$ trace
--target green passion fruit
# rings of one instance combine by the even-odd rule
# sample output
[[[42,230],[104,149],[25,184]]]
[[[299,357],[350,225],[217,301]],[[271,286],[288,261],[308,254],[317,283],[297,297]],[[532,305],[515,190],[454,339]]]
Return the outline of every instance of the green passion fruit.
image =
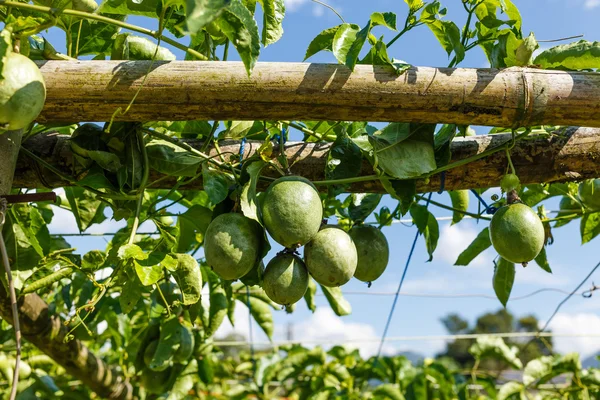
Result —
[[[531,208],[524,204],[520,203],[516,203],[502,207],[495,212],[490,224],[490,238],[493,246],[500,256],[509,261],[515,263],[525,263],[534,259],[540,252],[544,246],[545,238],[545,234],[544,227],[539,217]]]
[[[323,217],[323,211],[319,193],[309,180],[295,176],[287,176],[278,179],[271,184],[265,193],[262,202],[262,220],[267,230],[275,241],[287,248],[294,248],[304,245],[312,239],[318,233]]]
[[[385,270],[387,266],[389,258],[389,248],[387,240],[385,236],[380,229],[370,225],[359,225],[352,228],[349,232],[349,234],[353,241],[356,248],[358,259],[357,266],[354,277],[364,282],[372,282],[381,276]]]
[[[308,272],[304,263],[300,258],[293,254],[283,253],[278,255],[269,262],[265,270],[263,278],[262,286],[269,298],[278,304],[286,306],[294,304],[303,297],[308,287],[309,279]]]
[[[164,394],[169,388],[171,379],[172,366],[162,371],[154,371],[147,368],[143,369],[141,375],[141,385],[145,388],[148,393],[155,394]]]
[[[304,250],[305,262],[308,270],[315,280],[319,283],[325,286],[332,287],[340,286],[348,282],[354,275],[357,268],[358,258],[356,247],[351,238],[348,234],[338,227],[334,226],[324,226],[310,242],[306,245]]]
[[[600,179],[590,179],[580,183],[578,189],[579,196],[583,204],[587,207],[594,210],[600,210]]]
[[[206,231],[204,244],[206,261],[218,275],[227,280],[234,280],[243,277],[254,267],[259,255],[260,242],[261,236],[260,227],[257,222],[237,213],[228,213],[220,215],[213,220]]]
[[[32,60],[18,53],[9,52],[6,56],[4,64],[2,68],[2,79],[0,79],[0,128],[8,130],[16,130],[25,128],[37,118],[43,108],[46,96],[46,90],[43,77],[38,67]]]

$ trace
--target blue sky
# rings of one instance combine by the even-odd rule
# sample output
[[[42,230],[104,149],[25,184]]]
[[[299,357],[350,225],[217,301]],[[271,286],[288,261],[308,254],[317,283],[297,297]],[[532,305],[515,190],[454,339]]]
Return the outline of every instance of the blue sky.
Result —
[[[486,251],[468,267],[452,266],[457,256],[486,224],[470,220],[451,227],[448,222],[440,222],[441,239],[433,261],[428,263],[422,237],[418,243],[403,291],[407,294],[484,294],[492,297],[493,251]],[[381,335],[394,296],[347,295],[353,307],[352,315],[338,319],[328,308],[324,297],[318,297],[319,310],[313,315],[301,302],[293,315],[276,312],[276,339],[285,339],[286,324],[293,324],[295,339],[330,339],[339,341],[368,338],[373,339]],[[513,296],[523,295],[542,288],[554,288],[571,291],[598,261],[598,239],[581,247],[578,222],[573,223],[554,231],[555,243],[546,250],[554,274],[548,274],[533,264],[525,269],[518,267]],[[523,16],[525,34],[532,30],[538,39],[546,40],[582,34],[590,41],[600,39],[600,0],[513,0],[520,9]],[[429,298],[400,296],[388,337],[405,336],[440,335],[446,333],[438,319],[451,312],[457,312],[472,321],[480,314],[501,308],[499,301],[482,298]],[[262,50],[260,61],[301,61],[311,39],[324,29],[340,23],[338,17],[329,10],[308,0],[287,0],[288,13],[284,22],[285,33],[280,41]],[[362,283],[355,280],[343,287],[344,291],[394,292],[397,287],[416,228],[396,224],[383,229],[391,248],[390,263],[384,275],[369,289]],[[446,54],[425,26],[407,34],[390,49],[390,56],[421,66],[445,66],[449,63]],[[588,299],[576,296],[563,307],[551,326],[557,333],[600,333],[600,295]],[[329,4],[333,5],[348,22],[364,25],[371,12],[397,12],[400,25],[407,11],[406,4],[400,0],[329,0]],[[509,309],[517,315],[534,314],[544,322],[565,294],[549,292],[526,299],[509,303]],[[600,350],[600,340],[592,338],[557,338],[555,342],[559,351],[579,351],[586,356]],[[443,341],[416,341],[412,342],[389,342],[384,351],[413,350],[430,356],[443,348]],[[69,241],[83,252],[96,248],[105,248],[106,242],[101,238],[78,238]],[[52,228],[53,232],[75,232],[75,222],[60,211]],[[473,50],[461,65],[465,67],[486,67],[488,63],[480,50]],[[462,23],[464,16],[458,0],[448,0],[442,3],[449,8],[449,18]],[[247,309],[238,305],[236,330],[244,334],[248,332]],[[47,36],[59,51],[65,49],[61,32],[52,31]],[[110,222],[91,228],[92,232],[115,231],[121,224]],[[311,62],[336,62],[331,54],[323,53],[310,58]],[[377,343],[363,343],[358,345],[365,356],[376,351]],[[151,28],[157,27],[155,21],[133,17],[132,22]],[[447,194],[434,194],[433,200],[449,203]],[[389,37],[394,33],[378,27],[374,34]],[[449,212],[431,207],[437,217],[449,216]],[[386,197],[383,203],[393,209],[395,202]],[[549,201],[545,208],[556,209],[556,201]],[[231,330],[228,325],[220,330],[221,335]],[[471,207],[476,210],[476,199],[471,197]],[[254,327],[255,337],[264,340]],[[600,271],[593,279],[600,283]],[[271,256],[280,249],[275,244]],[[181,51],[172,50],[181,59]],[[235,52],[231,52],[231,59],[237,59]],[[488,202],[492,192],[484,195]]]

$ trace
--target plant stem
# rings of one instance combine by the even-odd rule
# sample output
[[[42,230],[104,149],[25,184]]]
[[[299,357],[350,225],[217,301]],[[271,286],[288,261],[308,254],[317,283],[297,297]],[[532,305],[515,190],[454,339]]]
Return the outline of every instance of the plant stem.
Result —
[[[412,27],[408,27],[404,26],[406,27],[401,31],[393,38],[386,44],[387,49],[388,48],[394,44],[402,35],[409,31]]]
[[[361,176],[352,178],[348,178],[333,180],[329,180],[317,181],[311,182],[315,185],[333,185],[348,184],[367,181],[378,180],[380,177],[377,175],[368,175],[366,176]]]
[[[321,135],[320,135],[315,132],[296,123],[289,121],[282,121],[280,122],[288,127],[291,127],[300,131],[320,141],[323,140]]]
[[[207,57],[193,49],[190,48],[155,31],[100,15],[86,12],[69,9],[61,10],[49,7],[13,1],[0,0],[0,5],[4,5],[8,7],[13,7],[19,9],[25,9],[45,13],[54,16],[62,14],[67,15],[74,16],[90,20],[95,20],[130,30],[153,37],[158,40],[160,40],[188,53],[193,56],[201,60],[208,61]]]
[[[138,130],[136,133],[143,160],[143,174],[139,189],[135,216],[133,221],[132,228],[128,242],[128,244],[133,244],[139,226],[140,220],[140,215],[145,192],[145,188],[148,182],[149,174],[149,161],[146,149],[142,131]]]
[[[214,164],[221,168],[225,167],[222,163],[216,160],[186,143],[182,142],[177,139],[150,129],[144,128],[143,130],[151,136],[159,138],[168,142],[184,149]]]
[[[491,218],[487,217],[477,214],[462,210],[454,208],[450,206],[448,206],[442,203],[437,202],[433,200],[429,200],[429,203],[436,206],[450,211],[457,212],[475,219],[487,220],[491,220]],[[423,196],[419,195],[416,195],[417,199],[422,200],[426,200],[428,199]]]

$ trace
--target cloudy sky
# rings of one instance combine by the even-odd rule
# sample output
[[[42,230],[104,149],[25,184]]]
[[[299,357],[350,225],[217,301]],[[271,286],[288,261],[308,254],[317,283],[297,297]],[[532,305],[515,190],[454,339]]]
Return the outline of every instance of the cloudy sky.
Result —
[[[473,321],[477,316],[500,308],[499,301],[487,298],[494,295],[491,284],[494,254],[488,250],[467,267],[452,266],[457,256],[485,226],[484,222],[465,221],[456,227],[445,222],[440,222],[441,239],[433,261],[428,263],[422,238],[419,242],[388,334],[391,338],[408,336],[441,335],[446,333],[439,320],[448,313],[456,312]],[[353,307],[353,315],[337,318],[327,306],[324,297],[318,297],[318,310],[313,315],[302,302],[293,315],[276,312],[276,339],[284,339],[289,323],[296,340],[328,340],[339,343],[346,342],[359,348],[365,357],[377,351],[376,339],[381,336],[394,295],[369,295],[355,294],[347,296]],[[525,269],[518,267],[513,296],[519,296],[544,288],[559,289],[509,303],[509,310],[517,315],[533,314],[544,322],[564,296],[560,291],[571,291],[598,261],[597,240],[584,246],[580,245],[578,224],[572,223],[554,232],[555,243],[547,249],[554,275],[548,274],[532,264]],[[538,39],[548,40],[582,34],[591,41],[600,39],[600,0],[513,0],[523,14],[525,35],[533,30]],[[328,9],[309,0],[286,0],[288,14],[284,22],[285,35],[281,41],[262,50],[261,61],[302,61],[309,42],[322,30],[338,24],[339,18]],[[361,282],[353,281],[344,287],[345,291],[359,292],[390,293],[396,290],[416,228],[396,224],[383,229],[391,246],[391,259],[385,274],[369,289]],[[550,326],[555,332],[567,334],[600,333],[600,294],[590,299],[575,296],[561,310]],[[446,55],[427,28],[423,27],[419,31],[410,32],[390,49],[390,56],[416,65],[445,66],[449,62]],[[400,25],[408,9],[401,0],[328,0],[348,22],[364,25],[371,12],[390,11],[397,13]],[[391,341],[383,347],[386,354],[409,349],[430,356],[444,348],[443,340],[409,342]],[[596,338],[565,338],[554,339],[559,352],[578,351],[587,356],[600,351],[600,341]],[[242,306],[237,308],[237,322],[234,328],[225,323],[219,335],[235,330],[247,336],[248,330],[247,310]],[[96,248],[104,248],[106,242],[100,238],[83,238],[70,241],[83,252]],[[53,225],[53,232],[75,232],[75,225],[68,215],[59,215]],[[461,66],[470,67],[486,66],[487,62],[481,51],[475,50],[466,59]],[[462,9],[457,1],[442,1],[449,9],[449,18],[463,21]],[[91,228],[92,232],[114,231],[120,224],[110,222]],[[48,36],[57,49],[65,48],[60,35],[53,31]],[[312,57],[312,62],[334,62],[333,56],[325,53]],[[134,22],[150,28],[156,28],[155,22],[135,17]],[[457,296],[448,298],[414,297],[408,295],[436,295]],[[434,200],[449,203],[449,196],[434,194]],[[373,33],[390,37],[392,33],[378,27]],[[448,216],[447,212],[431,207],[438,217]],[[264,336],[254,327],[256,340],[265,340]],[[593,279],[600,283],[600,272],[584,286],[589,287]],[[557,203],[551,200],[546,209],[556,209]],[[393,208],[395,203],[386,197],[384,203]],[[480,294],[489,297],[457,297],[474,294]],[[352,340],[369,340],[365,343],[352,344]],[[471,198],[472,208],[476,210],[475,198]],[[274,245],[273,254],[281,249]]]

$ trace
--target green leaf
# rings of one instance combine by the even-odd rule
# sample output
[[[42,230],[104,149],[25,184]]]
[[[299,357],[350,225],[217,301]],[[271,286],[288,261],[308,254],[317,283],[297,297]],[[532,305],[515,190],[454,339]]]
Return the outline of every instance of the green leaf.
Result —
[[[536,359],[530,361],[526,366],[523,373],[523,384],[528,386],[540,379],[550,375],[552,371],[552,366],[554,361],[554,357],[550,356],[543,356]]]
[[[228,306],[228,302],[226,294],[221,284],[219,277],[208,267],[203,269],[206,276],[206,280],[208,284],[210,301],[209,316],[208,325],[204,327],[206,336],[209,337],[213,335],[222,323],[227,313]]]
[[[201,270],[196,260],[190,254],[172,254],[172,256],[176,258],[178,262],[176,269],[173,273],[173,275],[179,287],[183,297],[183,305],[191,305],[196,303],[201,299],[202,281]]]
[[[366,220],[368,216],[372,214],[375,210],[381,201],[382,195],[378,194],[352,193],[350,196],[350,203],[348,209],[349,216],[353,221],[358,222],[362,222]]]
[[[585,40],[580,41],[568,44],[556,46],[542,52],[535,58],[534,63],[546,69],[551,68],[560,68],[573,70],[592,69],[600,68],[600,42],[589,42]]]
[[[229,191],[229,187],[234,183],[228,174],[227,174],[215,169],[211,169],[204,163],[202,172],[203,178],[203,187],[207,194],[211,204],[215,205],[220,203],[228,197]]]
[[[407,63],[401,61],[395,60],[390,59],[387,51],[387,47],[383,40],[383,36],[374,44],[369,52],[359,63],[362,64],[378,65],[391,67],[397,75],[400,75],[411,67],[411,65]]]
[[[129,278],[125,282],[122,288],[122,290],[119,296],[119,302],[121,310],[124,314],[128,314],[130,312],[134,309],[138,302],[142,297],[142,292],[143,288],[139,280],[134,277],[134,279]]]
[[[75,219],[80,232],[84,231],[93,224],[97,223],[101,223],[106,220],[104,213],[104,211],[106,204],[87,191],[79,187],[65,187],[64,189],[67,200]]]
[[[542,268],[544,270],[549,273],[552,273],[552,271],[548,261],[545,247],[543,247],[541,251],[535,259],[536,264]]]
[[[231,0],[186,0],[186,23],[188,31],[193,35],[199,32],[203,28],[221,15],[222,11],[230,4]]]
[[[514,368],[519,370],[523,368],[522,363],[518,357],[518,349],[516,346],[510,347],[502,340],[502,338],[490,336],[482,336],[477,338],[477,341],[469,348],[469,352],[477,359],[482,360],[488,358],[499,360],[505,362]]]
[[[455,124],[444,124],[440,129],[435,135],[434,138],[435,158],[437,167],[441,167],[446,165],[450,162],[451,156],[451,143],[456,135],[457,128]]]
[[[332,43],[332,51],[337,60],[341,63],[347,65],[348,54],[356,41],[358,40],[364,42],[365,37],[356,37],[361,30],[359,26],[355,24],[343,23],[338,28],[335,33]]]
[[[101,13],[120,15],[138,15],[153,18],[157,18],[160,16],[157,14],[158,6],[162,3],[158,0],[145,0],[141,1],[131,0],[104,0],[96,12]]]
[[[454,52],[456,56],[456,64],[460,63],[464,59],[465,53],[465,49],[461,42],[461,32],[457,25],[453,22],[436,19],[436,20],[427,23],[428,26],[449,56]]]
[[[168,252],[172,251],[177,245],[177,237],[179,236],[179,232],[177,226],[169,225],[157,219],[152,219],[152,221],[156,226],[160,234],[162,240],[161,247]]]
[[[71,43],[78,44],[77,50],[73,44],[72,53],[74,57],[85,55],[107,54],[111,51],[115,35],[118,33],[120,28],[114,25],[92,20],[82,19],[71,28]],[[125,21],[126,15],[100,14],[107,17],[121,21]]]
[[[386,12],[382,13],[380,12],[372,13],[370,19],[372,23],[372,26],[377,26],[379,25],[384,26],[392,30],[397,30],[396,26],[396,22],[397,18],[395,13],[390,12]]]
[[[336,315],[343,316],[351,314],[352,308],[350,304],[343,296],[341,288],[337,287],[328,287],[321,285],[320,286],[330,306]]]
[[[341,27],[343,25],[339,25],[331,28],[329,28],[323,31],[312,40],[305,54],[304,61],[313,55],[321,51],[333,51],[333,41],[335,37],[337,32]]]
[[[584,244],[590,241],[596,237],[600,232],[600,213],[594,213],[590,214],[586,214],[582,216],[580,224],[580,230],[581,234],[582,244]]]
[[[497,400],[506,400],[513,399],[517,400],[521,399],[521,394],[525,392],[525,387],[521,383],[517,382],[508,382],[501,386],[497,396]]]
[[[159,264],[148,266],[143,265],[137,262],[134,262],[135,270],[138,277],[143,286],[148,286],[152,285],[156,283],[162,278],[163,274],[163,270],[161,265]]]
[[[347,135],[341,135],[335,140],[328,153],[325,169],[325,177],[329,180],[335,180],[355,177],[359,175],[362,167],[362,154],[360,149]]]
[[[151,167],[156,170],[164,174],[174,176],[187,176],[192,177],[198,174],[198,168],[204,160],[184,149],[169,142],[162,140],[153,140],[146,145],[146,149]]]
[[[248,300],[249,302],[249,308],[252,316],[259,326],[267,336],[270,340],[272,338],[274,326],[271,309],[268,303],[254,296],[250,296],[250,299],[240,300],[241,302],[248,307]]]
[[[489,231],[488,226],[482,230],[468,247],[468,248],[461,253],[457,259],[454,265],[463,266],[467,265],[481,253],[490,247],[491,243]]]
[[[504,259],[505,258],[500,257],[498,262],[495,265],[493,279],[493,286],[497,297],[505,308],[509,299],[515,279],[515,264]]]
[[[469,190],[460,190],[458,191],[450,191],[448,192],[450,196],[453,208],[457,210],[453,212],[452,224],[458,223],[463,219],[465,214],[459,211],[467,211],[469,204]]]
[[[96,250],[92,250],[87,253],[82,257],[81,266],[81,270],[88,272],[93,272],[97,270],[102,267],[105,261],[105,255],[102,251]]]
[[[263,160],[258,160],[251,163],[247,166],[246,170],[250,178],[250,180],[244,185],[240,199],[240,205],[242,212],[246,217],[254,220],[260,223],[258,200],[256,190],[256,186],[262,170],[267,164]]]
[[[400,400],[404,400],[404,397],[398,385],[389,383],[388,383],[377,386],[377,387],[373,392],[373,394],[377,399]]]
[[[310,310],[314,313],[316,309],[316,305],[315,300],[317,288],[315,281],[311,278],[309,276],[309,281],[307,291],[305,292],[304,299],[309,310]]]
[[[398,180],[394,179],[392,180],[381,177],[380,181],[385,190],[395,199],[400,201],[401,208],[400,210],[402,215],[405,215],[409,210],[414,201],[416,193],[416,180]]]
[[[282,37],[283,33],[282,21],[283,21],[285,13],[285,7],[284,0],[260,0],[263,10],[263,21],[262,42],[265,47],[278,41]]]
[[[373,147],[377,166],[387,174],[398,179],[409,179],[419,177],[436,169],[436,165],[433,144],[433,131],[434,125],[416,124],[406,124],[392,123],[382,130],[369,137],[369,141]]]
[[[221,138],[226,138],[238,140],[247,136],[253,129],[255,125],[256,121],[231,121],[230,124],[226,122],[227,129],[221,137],[221,133],[219,136]],[[262,125],[259,121],[257,125]]]
[[[126,244],[119,247],[118,253],[118,257],[122,260],[126,261],[130,259],[139,260],[144,260],[148,259],[148,253],[145,253],[138,245],[134,244]]]
[[[212,219],[212,211],[208,208],[198,205],[194,205],[177,217],[177,225],[179,233],[177,240],[177,253],[184,253],[190,251],[198,245],[203,243],[206,231]]]
[[[172,361],[173,357],[180,346],[182,337],[185,333],[183,332],[186,328],[180,324],[179,320],[175,315],[161,324],[159,342],[151,362],[148,367],[153,370],[159,370],[164,369],[165,365],[170,363]]]
[[[230,40],[238,52],[249,75],[252,70],[258,58],[260,51],[260,43],[257,25],[251,13],[240,0],[232,0],[230,6],[224,10],[220,17],[214,21],[227,38]]]
[[[165,400],[183,400],[188,398],[189,392],[193,389],[195,382],[195,378],[199,373],[198,362],[193,358],[179,374],[178,373],[176,379]]]
[[[417,204],[413,204],[410,209],[410,213],[416,226],[421,234],[424,236],[429,257],[428,261],[433,260],[433,254],[437,246],[439,235],[439,225],[434,215],[424,206]]]

